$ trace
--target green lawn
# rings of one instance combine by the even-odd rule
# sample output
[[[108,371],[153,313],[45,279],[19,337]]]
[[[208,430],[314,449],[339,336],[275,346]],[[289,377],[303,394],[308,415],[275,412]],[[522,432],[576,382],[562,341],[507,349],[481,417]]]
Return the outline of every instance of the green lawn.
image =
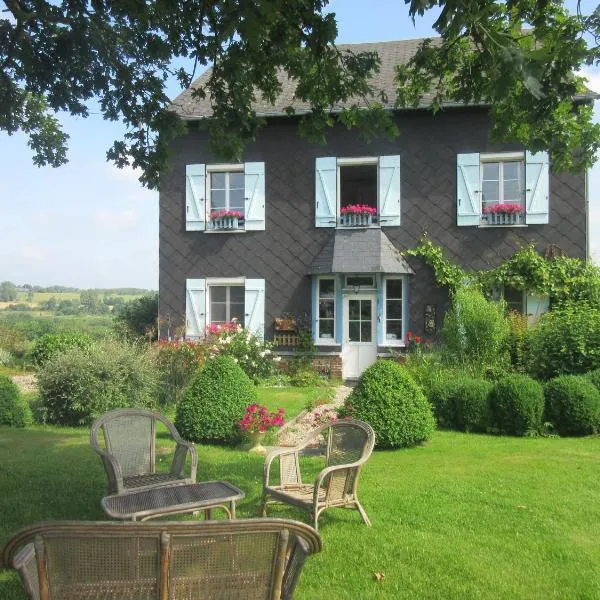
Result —
[[[360,489],[363,502],[374,527],[364,527],[357,512],[332,509],[319,519],[325,550],[307,562],[295,597],[302,599],[361,599],[366,598],[417,599],[600,599],[600,438],[566,439],[490,437],[439,431],[426,446],[405,450],[376,452],[363,472]],[[0,543],[23,525],[46,519],[103,519],[99,504],[105,484],[101,463],[88,447],[88,431],[42,427],[23,431],[0,428]],[[240,517],[257,516],[261,488],[262,458],[236,449],[199,446],[199,479],[226,479],[242,488],[248,496],[240,505]],[[0,598],[19,600],[25,598],[13,573],[0,572]],[[301,512],[287,507],[271,510],[272,516],[306,518]],[[379,583],[372,574],[385,573],[385,579]]]
[[[263,404],[271,411],[275,411],[280,408],[285,409],[285,419],[288,421],[306,408],[309,403],[316,406],[320,402],[328,402],[330,397],[330,392],[329,388],[310,388],[288,387],[274,388],[258,387],[257,390],[259,398],[259,403]]]

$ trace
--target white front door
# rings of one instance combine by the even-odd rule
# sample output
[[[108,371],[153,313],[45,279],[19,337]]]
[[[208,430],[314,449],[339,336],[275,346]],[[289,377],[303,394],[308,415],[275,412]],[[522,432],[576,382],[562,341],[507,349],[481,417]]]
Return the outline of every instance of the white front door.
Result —
[[[343,378],[358,378],[363,371],[376,360],[377,355],[376,332],[376,296],[371,294],[362,294],[344,297],[344,335],[342,347],[342,372]]]

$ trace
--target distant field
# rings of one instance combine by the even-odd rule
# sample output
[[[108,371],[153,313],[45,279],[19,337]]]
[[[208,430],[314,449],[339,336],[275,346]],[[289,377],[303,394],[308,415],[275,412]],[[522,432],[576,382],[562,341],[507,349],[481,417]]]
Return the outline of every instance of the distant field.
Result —
[[[65,300],[80,300],[80,292],[62,292],[58,293],[46,292],[37,292],[33,294],[33,299],[30,303],[27,299],[27,292],[18,292],[18,298],[15,302],[28,304],[32,306],[35,306],[47,301],[53,297],[59,302]],[[141,294],[120,294],[108,293],[107,296],[121,298],[126,302],[141,296]],[[7,305],[11,303],[0,303],[0,309],[3,305]],[[98,295],[100,298],[104,297],[103,293]]]

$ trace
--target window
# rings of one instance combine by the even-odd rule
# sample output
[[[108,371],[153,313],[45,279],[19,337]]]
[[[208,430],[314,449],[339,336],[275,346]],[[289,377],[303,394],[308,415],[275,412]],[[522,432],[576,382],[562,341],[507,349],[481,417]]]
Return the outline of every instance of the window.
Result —
[[[388,279],[385,280],[385,338],[386,342],[394,342],[403,340],[403,332],[402,328],[403,324],[403,284],[402,279]]]
[[[366,227],[375,225],[388,226],[400,226],[400,155],[394,156],[364,157],[349,158],[345,157],[325,157],[316,159],[315,220],[315,227]]]
[[[503,297],[506,303],[507,311],[514,311],[519,313],[523,313],[524,307],[524,301],[525,295],[523,290],[517,290],[513,288],[508,287],[504,287],[503,292]]]
[[[318,279],[318,315],[317,328],[318,330],[317,339],[324,340],[333,341],[335,337],[335,279]]]
[[[239,221],[243,222],[244,217],[245,205],[244,199],[245,189],[244,173],[232,171],[215,171],[209,172],[210,184],[210,208],[211,220],[215,214],[224,213],[228,213],[239,214]]]
[[[495,154],[485,154],[473,153],[457,155],[457,226],[518,226],[544,224],[549,223],[549,163],[548,154],[544,152],[533,154],[529,152],[506,152]]]
[[[373,276],[346,276],[346,288],[375,288],[374,278]]]
[[[245,290],[242,285],[229,286],[209,285],[210,308],[209,306],[210,324],[218,324],[231,323],[234,319],[244,327]]]
[[[199,164],[186,166],[186,231],[196,231],[219,232],[259,230],[265,230],[265,164],[261,162],[251,162],[253,163],[209,165]]]

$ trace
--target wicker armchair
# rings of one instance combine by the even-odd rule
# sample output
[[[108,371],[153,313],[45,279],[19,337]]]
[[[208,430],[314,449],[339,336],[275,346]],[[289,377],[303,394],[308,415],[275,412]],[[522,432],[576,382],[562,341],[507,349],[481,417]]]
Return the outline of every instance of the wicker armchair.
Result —
[[[93,423],[90,436],[90,443],[102,460],[108,479],[108,494],[119,494],[159,487],[190,483],[196,483],[197,457],[195,448],[192,444],[183,440],[172,423],[162,415],[145,409],[117,409],[107,413]],[[177,444],[169,472],[156,473],[156,422],[163,423]],[[191,468],[189,477],[184,476],[186,457],[189,452]],[[104,437],[104,448],[99,443],[99,431]]]
[[[38,600],[186,600],[243,598],[247,600],[276,600],[292,598],[305,558],[321,550],[320,535],[307,525],[293,521],[274,519],[250,519],[235,521],[191,521],[140,523],[62,521],[36,524],[21,531],[11,538],[3,549],[2,558],[4,567],[17,569],[30,599]]]
[[[360,470],[371,454],[375,443],[375,435],[371,425],[357,420],[342,420],[324,425],[314,430],[304,442],[295,448],[277,448],[268,453],[265,459],[262,508],[262,517],[266,516],[266,508],[268,504],[279,502],[292,504],[308,511],[311,515],[315,529],[318,529],[318,518],[321,512],[330,507],[348,507],[357,509],[366,525],[371,525],[366,512],[358,500],[357,491]],[[316,442],[320,442],[324,437],[326,442],[326,467],[318,475],[314,484],[303,484],[300,471],[299,456],[302,450]],[[279,485],[272,485],[270,481],[271,467],[275,458],[279,458]]]

